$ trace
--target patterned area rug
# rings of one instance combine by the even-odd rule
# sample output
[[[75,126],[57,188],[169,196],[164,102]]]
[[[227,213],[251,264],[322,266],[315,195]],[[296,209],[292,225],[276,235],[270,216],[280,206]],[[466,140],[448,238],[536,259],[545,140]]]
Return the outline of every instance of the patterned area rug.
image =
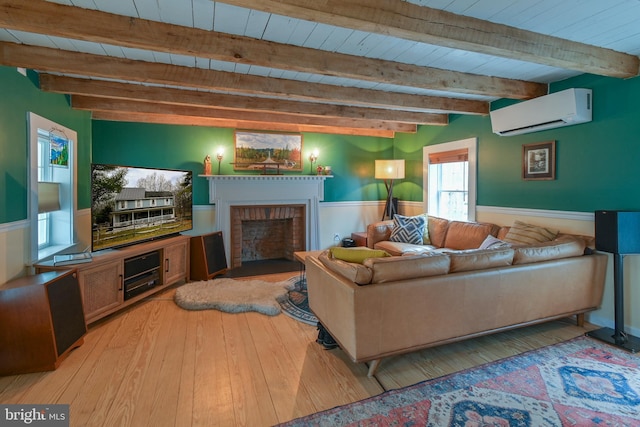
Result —
[[[586,337],[579,338],[404,388],[387,392],[365,400],[308,416],[283,424],[287,426],[389,426],[531,426],[640,426],[640,360],[638,356]]]
[[[306,278],[303,274],[302,276],[295,276],[289,279],[291,286],[286,298],[279,302],[284,313],[297,320],[316,327],[318,320],[312,312],[309,307],[306,282]]]

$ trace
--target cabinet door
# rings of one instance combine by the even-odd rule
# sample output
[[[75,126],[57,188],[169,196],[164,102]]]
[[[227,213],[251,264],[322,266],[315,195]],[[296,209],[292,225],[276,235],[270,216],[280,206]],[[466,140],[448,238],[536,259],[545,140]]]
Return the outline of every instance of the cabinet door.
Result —
[[[87,322],[91,321],[101,313],[117,307],[123,303],[123,269],[121,260],[116,260],[98,265],[97,266],[79,271],[79,280],[82,289],[85,315]]]
[[[188,240],[183,240],[183,241],[164,247],[163,284],[166,285],[172,284],[182,279],[187,280],[189,268],[188,261]]]

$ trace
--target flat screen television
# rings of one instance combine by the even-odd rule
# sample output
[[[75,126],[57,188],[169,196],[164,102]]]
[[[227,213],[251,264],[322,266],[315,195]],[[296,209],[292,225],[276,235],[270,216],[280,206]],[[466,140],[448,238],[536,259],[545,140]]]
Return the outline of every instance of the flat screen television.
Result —
[[[174,235],[192,229],[192,171],[101,164],[91,164],[91,183],[92,251],[117,248]]]

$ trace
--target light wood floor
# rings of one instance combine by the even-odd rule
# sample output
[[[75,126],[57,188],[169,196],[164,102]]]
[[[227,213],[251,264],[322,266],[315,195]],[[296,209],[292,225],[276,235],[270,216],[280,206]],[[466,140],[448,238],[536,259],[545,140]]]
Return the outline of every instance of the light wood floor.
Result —
[[[5,377],[0,377],[0,403],[42,404],[69,403],[71,426],[267,426],[376,395],[386,390],[408,385],[582,335],[587,329],[577,327],[571,320],[548,323],[383,360],[375,378],[366,378],[367,368],[364,364],[354,364],[338,349],[327,351],[316,343],[317,328],[299,322],[283,314],[271,317],[255,313],[227,314],[216,311],[185,311],[173,303],[174,288],[160,294],[91,326],[83,345],[72,352],[56,371]],[[283,280],[293,273],[260,277],[266,280]]]

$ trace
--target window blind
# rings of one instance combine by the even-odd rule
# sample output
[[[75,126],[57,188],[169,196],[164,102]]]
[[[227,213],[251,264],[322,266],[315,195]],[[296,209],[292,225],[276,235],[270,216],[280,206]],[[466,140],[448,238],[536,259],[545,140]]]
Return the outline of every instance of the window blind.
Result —
[[[460,162],[468,161],[468,148],[461,149],[441,152],[437,152],[429,154],[429,164],[438,164]]]

